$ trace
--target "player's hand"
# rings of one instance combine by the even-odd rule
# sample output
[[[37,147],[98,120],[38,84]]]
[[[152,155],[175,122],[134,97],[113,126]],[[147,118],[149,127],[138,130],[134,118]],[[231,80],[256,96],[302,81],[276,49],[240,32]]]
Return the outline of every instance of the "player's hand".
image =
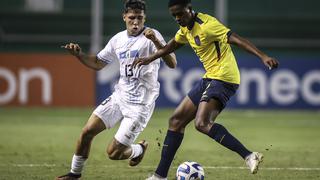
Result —
[[[147,58],[136,58],[132,64],[133,68],[139,67],[138,68],[142,65],[147,65],[151,63],[151,61]]]
[[[154,41],[158,40],[157,39],[153,30],[149,28],[148,27],[145,31],[144,29],[143,35],[144,33],[144,36],[154,42]]]
[[[73,55],[78,57],[79,55],[80,57],[81,51],[82,53],[81,49],[79,45],[74,43],[69,43],[60,47],[65,49],[68,50],[69,53]]]
[[[269,69],[270,70],[274,69],[278,67],[279,63],[276,59],[268,56],[267,56],[263,58],[262,59],[262,60],[265,66],[267,66]]]

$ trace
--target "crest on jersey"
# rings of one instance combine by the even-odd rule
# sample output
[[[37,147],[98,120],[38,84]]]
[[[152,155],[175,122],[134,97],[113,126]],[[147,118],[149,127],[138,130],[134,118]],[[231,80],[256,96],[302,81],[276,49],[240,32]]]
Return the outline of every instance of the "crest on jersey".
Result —
[[[200,46],[201,44],[200,37],[198,35],[194,37],[194,42],[195,40],[196,45]]]

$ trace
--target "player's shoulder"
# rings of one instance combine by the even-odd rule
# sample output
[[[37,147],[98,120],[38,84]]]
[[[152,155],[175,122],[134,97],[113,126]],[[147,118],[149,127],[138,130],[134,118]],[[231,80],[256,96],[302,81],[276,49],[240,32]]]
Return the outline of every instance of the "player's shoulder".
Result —
[[[196,20],[198,20],[201,24],[205,25],[209,23],[215,23],[219,21],[214,17],[208,14],[202,13],[197,13]]]
[[[121,31],[114,35],[111,39],[122,39],[123,37],[127,37],[127,32],[128,31],[124,30],[122,31]]]
[[[116,44],[124,41],[127,37],[127,35],[126,30],[122,31],[121,31],[117,33],[110,38],[108,42],[110,45],[110,43],[112,44]]]

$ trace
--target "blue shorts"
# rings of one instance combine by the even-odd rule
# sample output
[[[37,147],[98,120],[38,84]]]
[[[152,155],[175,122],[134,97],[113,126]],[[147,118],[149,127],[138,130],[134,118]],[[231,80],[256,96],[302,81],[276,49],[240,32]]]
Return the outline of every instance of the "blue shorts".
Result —
[[[204,101],[208,102],[212,98],[217,100],[222,104],[222,108],[221,110],[225,107],[227,102],[230,98],[230,97],[234,95],[239,86],[240,85],[226,82],[219,80],[205,78],[201,80],[189,91],[188,95],[194,105],[198,106],[200,102]]]

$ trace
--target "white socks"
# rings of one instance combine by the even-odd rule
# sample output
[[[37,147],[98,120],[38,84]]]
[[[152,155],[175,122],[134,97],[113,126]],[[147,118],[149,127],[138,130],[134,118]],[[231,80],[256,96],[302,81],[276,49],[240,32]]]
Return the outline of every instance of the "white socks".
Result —
[[[81,174],[83,168],[87,159],[82,157],[83,156],[78,156],[74,154],[72,159],[71,168],[70,172],[74,174]],[[141,145],[139,144],[133,144],[131,145],[132,153],[129,158],[130,159],[137,157],[143,153],[143,149]]]
[[[130,159],[134,158],[138,156],[143,153],[143,149],[141,145],[139,144],[133,144],[131,145],[132,153],[129,158]]]
[[[70,172],[74,174],[81,174],[83,168],[86,160],[86,158],[84,158],[81,156],[73,155],[72,161],[71,168]]]

